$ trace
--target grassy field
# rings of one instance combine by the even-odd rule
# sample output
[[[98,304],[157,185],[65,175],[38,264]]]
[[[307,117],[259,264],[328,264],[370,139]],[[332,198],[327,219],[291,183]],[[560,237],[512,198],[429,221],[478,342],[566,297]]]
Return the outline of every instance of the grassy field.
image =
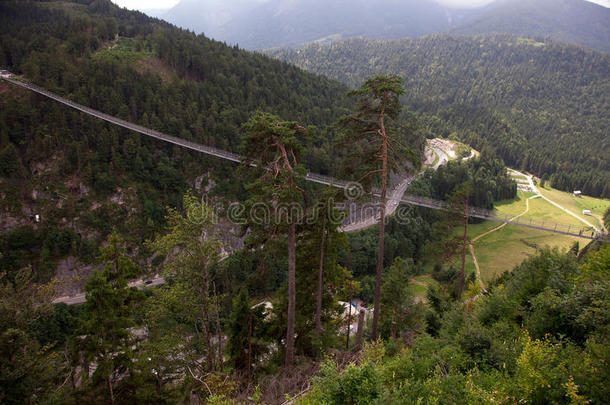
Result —
[[[525,211],[526,207],[526,199],[535,195],[534,193],[518,192],[516,199],[512,200],[508,200],[500,201],[495,203],[495,212],[501,215],[505,215],[511,217],[519,215]]]
[[[511,173],[510,177],[516,181],[522,180],[521,181],[523,182],[528,180],[528,178],[527,177],[523,175],[519,175],[512,173]]]
[[[610,200],[600,199],[586,196],[576,197],[571,193],[564,192],[553,189],[549,187],[539,189],[542,194],[578,216],[599,227],[601,227],[601,221],[598,219],[604,216],[603,215],[610,205]],[[591,210],[595,217],[589,216],[582,215],[583,210]]]
[[[558,247],[562,249],[570,248],[575,242],[579,242],[581,248],[590,242],[586,239],[555,234],[548,232],[511,225],[507,226],[480,239],[474,243],[475,252],[480,269],[483,282],[491,280],[495,276],[513,268],[528,257],[535,254],[537,249],[545,246]],[[529,199],[529,211],[519,219],[525,223],[530,218],[539,221],[568,225],[585,226],[580,221],[541,198]],[[578,203],[596,213],[603,213],[610,201],[583,197],[581,203],[567,193],[563,193],[555,190],[548,189],[543,191],[544,195],[570,211],[576,211],[575,207],[579,208]],[[516,200],[502,201],[496,204],[496,210],[498,214],[513,217],[524,212],[526,208],[526,199],[535,194],[519,192]],[[472,239],[500,225],[489,221],[480,224],[470,225],[468,236]],[[476,271],[471,255],[467,259],[467,269],[468,273]],[[584,217],[592,223],[593,217]]]
[[[483,283],[487,282],[506,271],[510,271],[528,257],[535,255],[537,250],[547,246],[562,249],[571,249],[577,241],[581,249],[591,241],[583,238],[574,237],[513,225],[507,225],[502,228],[489,234],[474,242],[474,248]],[[519,192],[515,200],[500,201],[495,204],[495,212],[496,216],[512,218],[522,214],[518,221],[526,224],[530,219],[539,224],[543,221],[549,224],[571,225],[580,228],[587,227],[584,223],[540,197],[534,198],[534,193]],[[544,196],[579,217],[601,228],[601,218],[610,205],[610,200],[599,199],[585,196],[578,198],[571,194],[547,187],[539,190]],[[469,236],[471,240],[500,226],[498,222],[487,221],[469,225]],[[415,296],[424,297],[426,290],[424,278],[421,283],[410,283],[410,289]],[[468,275],[476,271],[472,256],[468,254],[466,261],[466,271]],[[593,216],[586,216],[581,213],[586,209],[592,211]],[[512,175],[521,180],[526,180],[524,176]],[[529,210],[524,214],[529,200]],[[461,229],[456,229],[456,234],[461,233]]]
[[[483,282],[487,282],[507,270],[511,270],[528,257],[536,254],[536,250],[545,246],[558,247],[562,249],[571,247],[578,240],[583,247],[588,241],[584,239],[554,234],[548,232],[511,225],[507,226],[481,239],[474,244],[475,252],[480,269]],[[475,271],[474,262],[469,254],[466,263],[468,274]]]

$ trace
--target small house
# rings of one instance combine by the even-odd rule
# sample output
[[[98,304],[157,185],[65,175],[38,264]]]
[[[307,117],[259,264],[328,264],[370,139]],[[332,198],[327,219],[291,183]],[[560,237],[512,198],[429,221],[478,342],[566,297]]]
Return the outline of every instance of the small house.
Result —
[[[3,78],[9,78],[11,75],[11,73],[5,70],[0,70],[0,77]]]
[[[583,210],[583,215],[590,216],[592,216],[592,214],[591,210]]]
[[[577,190],[573,192],[574,196],[576,197],[580,197],[582,196],[582,192],[579,190]]]

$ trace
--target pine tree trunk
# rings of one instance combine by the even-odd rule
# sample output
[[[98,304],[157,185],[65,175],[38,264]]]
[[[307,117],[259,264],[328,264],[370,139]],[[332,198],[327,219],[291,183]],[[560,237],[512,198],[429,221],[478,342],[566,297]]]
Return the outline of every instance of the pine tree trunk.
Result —
[[[294,363],[294,343],[296,300],[296,239],[295,241],[296,226],[295,222],[289,225],[288,238],[288,301],[287,324],[286,349],[285,362],[285,367],[292,367]]]
[[[324,262],[325,253],[326,233],[326,216],[324,216],[322,226],[322,230],[320,252],[320,259],[318,273],[318,283],[316,301],[317,305],[316,308],[315,319],[316,337],[319,339],[321,335],[322,327],[321,320],[322,306],[323,284]]]
[[[466,197],[465,205],[464,220],[464,232],[463,237],[462,256],[462,260],[460,274],[458,290],[458,298],[457,296],[458,301],[461,300],[464,285],[465,277],[465,268],[466,250],[468,242],[468,234],[469,212],[468,197]]]
[[[352,321],[351,312],[352,303],[353,299],[353,295],[352,297],[351,295],[348,304],[348,324],[347,328],[346,345],[346,350],[349,350],[349,343],[351,328]]]
[[[210,321],[209,306],[210,302],[209,293],[210,288],[209,283],[209,277],[208,270],[204,265],[203,272],[203,286],[200,286],[199,292],[202,296],[203,299],[201,311],[202,311],[202,326],[204,330],[204,333],[207,347],[207,351],[206,355],[207,359],[207,367],[208,371],[214,370],[214,354],[212,348],[211,334],[210,327]]]
[[[109,375],[107,377],[107,383],[109,391],[110,401],[111,405],[115,405],[115,400],[114,396],[112,383],[111,378],[113,376]]]
[[[252,376],[252,316],[253,318],[252,312],[249,313],[248,324],[248,354],[247,358],[248,368],[248,380],[250,380]]]
[[[218,358],[219,370],[222,371],[223,367],[222,341],[222,332],[219,313],[219,307],[218,298],[216,293],[216,289],[215,282],[213,282],[213,289],[215,305],[216,325],[217,332],[218,338],[218,349],[217,347]]]
[[[362,339],[364,326],[365,318],[365,313],[364,309],[361,309],[359,313],[357,330],[356,341],[354,348],[354,351],[360,351],[360,350],[362,346]]]
[[[380,115],[380,134],[382,137],[382,185],[379,216],[378,259],[377,257],[376,279],[375,298],[372,331],[372,340],[377,340],[378,336],[378,328],[380,309],[381,290],[384,255],[385,218],[386,206],[387,181],[388,167],[388,141],[384,123],[384,112],[382,111]]]

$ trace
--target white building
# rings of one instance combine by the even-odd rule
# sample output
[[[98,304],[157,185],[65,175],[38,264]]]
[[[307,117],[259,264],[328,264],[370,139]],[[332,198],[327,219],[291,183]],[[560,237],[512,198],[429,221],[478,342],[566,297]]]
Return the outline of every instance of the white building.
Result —
[[[573,192],[574,196],[577,197],[581,197],[582,193],[580,190],[577,190]]]
[[[592,214],[591,210],[583,210],[583,215],[592,216]]]
[[[9,78],[11,74],[9,74],[11,73],[5,70],[0,70],[0,77],[5,78]]]

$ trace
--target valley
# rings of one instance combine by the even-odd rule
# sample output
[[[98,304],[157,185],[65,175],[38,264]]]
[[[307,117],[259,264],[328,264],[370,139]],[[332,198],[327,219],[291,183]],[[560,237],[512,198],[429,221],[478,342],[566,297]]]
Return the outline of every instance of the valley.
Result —
[[[355,404],[602,404],[608,396],[610,351],[610,178],[608,133],[610,110],[609,8],[583,0],[492,0],[475,4],[460,0],[305,1],[297,0],[176,0],[174,9],[163,13],[157,0],[144,3],[157,17],[118,6],[136,3],[117,0],[1,0],[0,7],[0,403],[4,404],[332,405]]]

